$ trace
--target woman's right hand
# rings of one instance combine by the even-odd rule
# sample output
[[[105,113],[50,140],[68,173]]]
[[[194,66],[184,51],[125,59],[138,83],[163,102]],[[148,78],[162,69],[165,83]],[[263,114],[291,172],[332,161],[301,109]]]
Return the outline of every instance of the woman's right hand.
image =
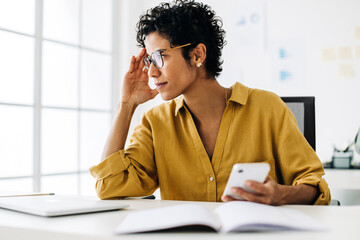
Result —
[[[155,89],[151,89],[148,84],[149,79],[148,72],[146,68],[144,68],[145,65],[143,60],[146,54],[146,50],[147,49],[143,48],[137,57],[132,56],[128,72],[124,76],[122,92],[121,104],[128,104],[136,106],[154,98],[159,92]]]

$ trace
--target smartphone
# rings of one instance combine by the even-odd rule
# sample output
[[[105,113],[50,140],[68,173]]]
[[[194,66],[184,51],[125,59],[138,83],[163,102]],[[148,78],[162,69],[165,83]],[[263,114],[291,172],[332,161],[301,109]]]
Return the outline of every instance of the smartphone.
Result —
[[[226,185],[223,195],[227,195],[239,200],[243,200],[243,198],[237,195],[232,194],[231,189],[233,187],[239,187],[249,192],[255,192],[245,186],[245,181],[247,180],[251,180],[256,181],[262,183],[264,182],[268,174],[270,169],[270,165],[267,163],[238,163],[233,166],[233,167]]]

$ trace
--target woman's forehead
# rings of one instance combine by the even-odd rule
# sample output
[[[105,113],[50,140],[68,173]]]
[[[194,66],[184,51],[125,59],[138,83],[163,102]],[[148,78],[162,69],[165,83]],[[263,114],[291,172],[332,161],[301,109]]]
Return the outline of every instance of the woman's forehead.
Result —
[[[146,50],[147,50],[147,53],[151,53],[158,50],[166,49],[170,48],[170,44],[169,40],[161,35],[157,32],[152,32],[147,35],[144,41]]]

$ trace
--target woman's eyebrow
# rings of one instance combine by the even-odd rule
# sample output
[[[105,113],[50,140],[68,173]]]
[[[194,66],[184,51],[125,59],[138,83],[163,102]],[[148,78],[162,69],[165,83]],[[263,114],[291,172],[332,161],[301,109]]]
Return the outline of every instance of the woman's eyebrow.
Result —
[[[161,51],[164,51],[168,49],[161,48],[163,49],[159,49],[153,52]]]
[[[149,56],[156,52],[160,52],[161,53],[165,51],[167,49],[159,49],[154,51],[150,54],[147,53]]]
[[[169,48],[163,48],[155,50],[151,53],[151,54],[155,52],[161,51],[165,51],[171,49],[171,47]]]

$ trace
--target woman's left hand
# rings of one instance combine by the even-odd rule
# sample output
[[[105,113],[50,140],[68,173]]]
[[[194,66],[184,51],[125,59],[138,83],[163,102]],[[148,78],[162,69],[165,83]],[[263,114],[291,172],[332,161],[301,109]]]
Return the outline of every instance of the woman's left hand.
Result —
[[[247,201],[266,204],[271,205],[280,205],[284,204],[283,200],[283,193],[282,188],[283,186],[277,183],[268,175],[264,183],[256,182],[257,181],[247,180],[245,183],[246,187],[254,191],[255,193],[249,192],[239,187],[233,187],[230,191],[234,194],[242,197]],[[222,199],[224,202],[233,201],[238,200],[229,196],[223,196]]]

